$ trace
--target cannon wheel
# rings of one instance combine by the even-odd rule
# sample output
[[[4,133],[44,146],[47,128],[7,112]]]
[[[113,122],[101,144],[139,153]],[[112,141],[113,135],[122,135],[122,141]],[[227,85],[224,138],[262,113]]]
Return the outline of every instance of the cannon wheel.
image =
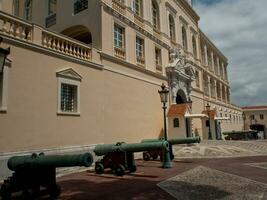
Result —
[[[125,173],[125,167],[124,166],[120,164],[121,165],[118,165],[115,169],[115,174],[118,176],[123,176]]]
[[[1,196],[2,200],[10,200],[11,198],[11,183],[10,185],[11,178],[6,179],[8,180],[4,180],[4,182],[2,186],[1,185],[0,196]]]
[[[95,166],[95,172],[98,174],[102,174],[104,172],[104,168],[103,164],[99,163],[98,162]]]
[[[143,152],[143,160],[145,161],[149,161],[150,159],[150,154],[147,152]]]
[[[130,167],[129,170],[132,174],[133,173],[136,172],[137,169],[136,165],[134,165]]]

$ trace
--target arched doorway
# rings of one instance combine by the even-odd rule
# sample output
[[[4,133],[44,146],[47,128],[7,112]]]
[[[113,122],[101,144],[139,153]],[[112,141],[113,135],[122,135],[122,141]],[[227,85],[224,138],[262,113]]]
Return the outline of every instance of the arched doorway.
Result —
[[[186,100],[186,96],[183,90],[179,89],[181,90],[178,90],[176,97],[176,104],[183,104],[187,102]]]
[[[76,25],[78,26],[73,26],[66,29],[61,32],[62,34],[77,40],[86,44],[91,44],[92,42],[92,37],[91,33],[88,28],[85,28],[87,27],[80,25]]]

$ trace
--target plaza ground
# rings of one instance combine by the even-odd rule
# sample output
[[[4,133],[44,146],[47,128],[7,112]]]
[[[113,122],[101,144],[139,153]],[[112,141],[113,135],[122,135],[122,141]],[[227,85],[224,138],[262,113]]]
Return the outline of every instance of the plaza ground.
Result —
[[[173,167],[169,169],[162,169],[160,161],[152,161],[146,162],[140,159],[136,160],[137,168],[136,173],[126,175],[122,177],[113,176],[108,170],[102,175],[97,175],[92,168],[87,169],[79,168],[79,172],[74,169],[69,169],[61,170],[57,180],[63,191],[58,199],[63,200],[84,200],[99,199],[122,200],[126,199],[131,200],[148,200],[152,199],[167,200],[177,199],[186,200],[212,200],[216,199],[231,200],[267,200],[267,140],[261,141],[203,141],[199,144],[190,146],[184,145],[174,146],[175,159],[172,163]]]
[[[72,174],[58,178],[58,182],[62,188],[62,193],[59,199],[87,200],[88,199],[131,199],[135,200],[158,199],[164,200],[177,199],[189,200],[190,199],[198,200],[229,199],[247,199],[256,200],[267,199],[267,141],[252,141],[248,142],[238,141],[203,141],[201,145],[187,146],[175,146],[175,152],[176,156],[171,169],[161,169],[161,162],[155,161],[146,162],[141,160],[137,160],[138,169],[136,173],[126,175],[123,177],[117,177],[111,174],[107,170],[104,175],[96,175],[93,170],[89,170],[79,173]]]

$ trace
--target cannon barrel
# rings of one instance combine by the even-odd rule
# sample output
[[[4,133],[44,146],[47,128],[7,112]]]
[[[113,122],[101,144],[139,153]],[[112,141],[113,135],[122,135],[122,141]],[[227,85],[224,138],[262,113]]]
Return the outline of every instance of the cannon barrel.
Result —
[[[164,141],[154,141],[156,142],[144,143],[132,143],[128,144],[126,143],[108,144],[96,145],[96,146],[94,150],[95,154],[98,156],[106,155],[107,153],[116,152],[116,151],[121,152],[141,152],[151,150],[161,149],[164,150],[168,150],[169,146],[168,142]]]
[[[201,140],[200,137],[189,137],[187,138],[178,138],[168,139],[168,141],[170,145],[179,144],[187,144],[196,143],[200,143]],[[163,139],[145,139],[140,142],[145,143],[149,143],[159,141],[163,141]]]
[[[82,166],[89,167],[93,162],[93,156],[89,153],[80,154],[72,155],[49,155],[47,156],[42,153],[43,154],[36,155],[38,154],[34,154],[27,156],[17,156],[11,157],[8,161],[7,165],[10,170],[14,171],[21,168],[36,168],[55,167],[53,168],[61,167],[65,167]]]

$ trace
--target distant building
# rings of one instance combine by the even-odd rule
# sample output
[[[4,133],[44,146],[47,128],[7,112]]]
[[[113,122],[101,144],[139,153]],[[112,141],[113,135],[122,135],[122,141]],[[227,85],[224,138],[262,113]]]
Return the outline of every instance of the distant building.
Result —
[[[245,106],[247,107],[242,107],[244,114],[244,129],[247,130],[251,129],[253,130],[257,130],[259,131],[261,136],[265,138],[267,138],[267,106]]]

